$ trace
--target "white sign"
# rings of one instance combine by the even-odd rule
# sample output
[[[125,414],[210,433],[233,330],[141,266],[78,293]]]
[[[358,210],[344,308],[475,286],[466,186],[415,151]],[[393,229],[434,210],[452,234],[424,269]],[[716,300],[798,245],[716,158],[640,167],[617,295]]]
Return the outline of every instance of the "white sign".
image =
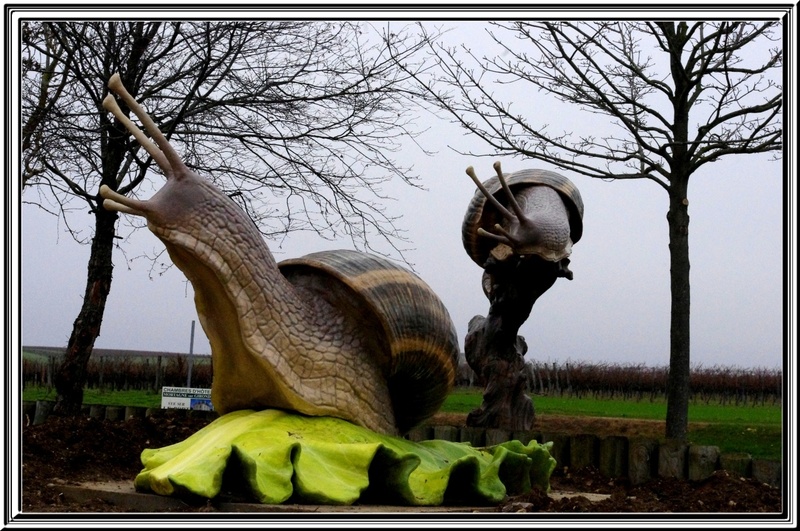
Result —
[[[204,388],[168,387],[163,387],[162,392],[161,409],[171,408],[180,409],[205,410],[210,411],[214,409],[211,400],[211,390]]]

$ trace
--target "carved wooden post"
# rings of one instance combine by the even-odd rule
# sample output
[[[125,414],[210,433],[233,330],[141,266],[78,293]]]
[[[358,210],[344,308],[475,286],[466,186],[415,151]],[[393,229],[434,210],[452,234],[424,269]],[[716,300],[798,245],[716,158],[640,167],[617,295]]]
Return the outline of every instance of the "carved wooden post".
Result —
[[[484,277],[489,286],[490,309],[487,317],[476,316],[470,321],[468,333],[465,339],[465,353],[467,361],[475,372],[484,390],[482,406],[468,414],[467,425],[518,430],[531,430],[535,416],[535,410],[530,397],[524,357],[527,351],[525,339],[516,333],[528,317],[537,298],[553,285],[559,273],[558,264],[546,261],[534,256],[521,257],[514,255],[501,262],[491,257],[487,262]]]
[[[504,175],[498,162],[494,166],[497,176],[481,183],[471,166],[466,172],[478,188],[469,205],[462,226],[462,240],[468,255],[484,269],[482,287],[490,303],[488,315],[472,317],[465,341],[465,357],[484,388],[482,405],[468,415],[467,426],[521,430],[530,430],[534,420],[534,407],[529,395],[529,387],[524,358],[527,348],[524,338],[518,335],[519,328],[527,319],[536,300],[551,287],[558,277],[573,278],[569,266],[572,244],[580,239],[582,232],[583,203],[578,191],[568,179],[556,173],[543,170],[526,170]]]

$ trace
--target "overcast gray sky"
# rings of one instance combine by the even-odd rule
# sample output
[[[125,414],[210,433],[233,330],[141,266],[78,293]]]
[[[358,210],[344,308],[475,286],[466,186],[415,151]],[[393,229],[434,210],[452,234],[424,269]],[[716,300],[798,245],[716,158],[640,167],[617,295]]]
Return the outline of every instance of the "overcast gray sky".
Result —
[[[584,237],[574,246],[570,264],[575,280],[561,279],[538,301],[520,333],[527,339],[531,361],[667,365],[669,352],[670,298],[666,192],[651,181],[605,182],[558,170],[577,184],[585,204]],[[774,162],[767,156],[732,156],[702,168],[690,180],[691,340],[693,365],[780,368],[784,351],[785,181],[782,161]],[[397,225],[406,232],[412,250],[405,254],[420,276],[439,294],[457,326],[461,348],[470,317],[488,312],[488,303],[480,287],[481,270],[469,258],[461,245],[461,220],[475,188],[464,169],[472,164],[481,178],[491,177],[493,160],[501,160],[505,172],[545,167],[535,161],[507,157],[478,159],[458,155],[449,147],[486,149],[446,120],[425,119],[431,129],[416,140],[437,155],[429,158],[411,144],[399,157],[413,163],[427,190],[423,191],[396,184],[385,187],[396,200],[386,204],[387,214],[403,216]],[[65,346],[83,297],[89,248],[75,243],[52,217],[27,204],[22,209],[21,281],[22,345]],[[188,352],[191,321],[197,319],[191,287],[176,267],[152,279],[148,261],[128,262],[119,248],[114,252],[114,278],[101,333],[95,347]],[[292,234],[280,245],[268,242],[278,261],[322,249],[353,247],[350,241],[330,242],[310,234]],[[529,98],[544,122],[580,123],[584,116],[569,106],[539,105],[538,95]],[[163,247],[159,240],[144,229],[133,235],[124,250],[128,258]],[[198,324],[194,343],[196,353],[211,352]],[[92,217],[85,215],[86,231]]]

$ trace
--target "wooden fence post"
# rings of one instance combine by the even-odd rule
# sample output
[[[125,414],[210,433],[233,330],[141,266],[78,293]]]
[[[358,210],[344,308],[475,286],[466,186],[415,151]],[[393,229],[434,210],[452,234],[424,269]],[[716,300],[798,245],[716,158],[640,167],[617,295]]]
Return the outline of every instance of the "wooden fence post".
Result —
[[[54,401],[42,400],[36,400],[36,407],[33,421],[33,425],[38,425],[44,423],[52,411],[55,403]]]
[[[155,386],[155,390],[161,389],[162,367],[162,357],[160,354],[157,358],[156,373]]]
[[[559,395],[560,397],[561,393],[561,387],[559,379],[559,371],[557,366],[555,362],[553,362],[553,368],[555,380],[555,390]]]

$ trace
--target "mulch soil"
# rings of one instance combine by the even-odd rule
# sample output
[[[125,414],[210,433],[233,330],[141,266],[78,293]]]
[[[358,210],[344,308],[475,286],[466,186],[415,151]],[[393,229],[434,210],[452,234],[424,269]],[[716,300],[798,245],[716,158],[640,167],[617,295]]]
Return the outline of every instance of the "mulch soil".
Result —
[[[153,416],[117,421],[80,417],[70,418],[51,416],[43,424],[22,426],[22,513],[92,513],[119,512],[125,510],[100,499],[80,503],[67,501],[60,486],[90,482],[131,481],[141,470],[140,454],[144,448],[158,448],[182,441],[210,422],[208,416],[195,416],[183,411],[163,411]],[[551,490],[559,492],[608,494],[608,499],[591,502],[585,495],[557,499],[535,489],[528,494],[508,498],[494,509],[499,512],[582,513],[745,513],[749,514],[782,513],[784,503],[781,490],[748,478],[741,478],[721,470],[702,482],[658,477],[640,485],[631,485],[627,479],[606,478],[591,466],[576,470],[560,467],[551,476]],[[650,425],[636,426],[629,421],[601,422],[592,427],[593,419],[539,417],[536,423],[546,423],[552,431],[592,433],[612,429],[618,434],[629,435],[656,428]],[[189,507],[188,511],[214,511],[213,502]]]

